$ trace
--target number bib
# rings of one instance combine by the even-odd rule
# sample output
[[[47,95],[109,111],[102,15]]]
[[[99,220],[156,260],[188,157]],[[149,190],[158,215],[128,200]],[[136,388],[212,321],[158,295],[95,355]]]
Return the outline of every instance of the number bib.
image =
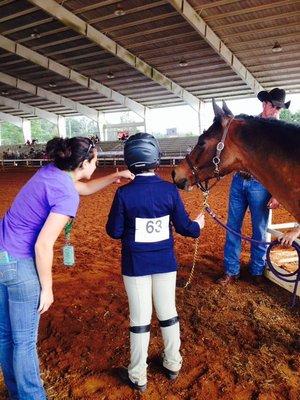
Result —
[[[135,242],[141,242],[148,243],[157,242],[169,239],[169,215],[157,218],[135,218]]]

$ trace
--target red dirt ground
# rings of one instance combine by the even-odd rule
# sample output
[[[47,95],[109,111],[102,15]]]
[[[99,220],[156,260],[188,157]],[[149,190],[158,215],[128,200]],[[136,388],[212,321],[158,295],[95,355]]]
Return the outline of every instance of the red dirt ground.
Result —
[[[107,236],[104,228],[111,203],[117,185],[113,184],[98,194],[81,199],[81,204],[72,235],[76,251],[77,262],[75,268],[67,268],[62,265],[61,249],[62,239],[57,242],[54,269],[55,302],[49,311],[42,317],[39,338],[39,349],[42,373],[49,399],[116,400],[134,399],[161,400],[300,400],[300,345],[299,302],[295,310],[289,307],[291,294],[269,282],[255,286],[250,282],[246,266],[249,254],[249,244],[244,245],[242,254],[243,270],[241,281],[236,285],[224,288],[214,283],[222,271],[224,231],[207,216],[206,223],[199,245],[199,255],[192,284],[187,290],[182,288],[190,273],[194,250],[195,240],[176,235],[176,252],[180,265],[178,276],[177,305],[181,321],[183,368],[177,381],[170,383],[162,374],[160,368],[160,357],[162,345],[158,324],[154,315],[149,353],[148,390],[142,395],[133,391],[119,380],[117,372],[119,367],[127,365],[129,356],[128,309],[120,273],[120,244]],[[28,171],[0,172],[0,216],[4,213],[19,189],[33,173]],[[227,199],[230,177],[226,177],[212,190],[210,204],[219,216],[226,220]],[[195,190],[189,193],[181,193],[191,217],[195,217],[200,209],[200,194]],[[275,222],[284,222],[292,218],[281,208],[275,214]],[[0,378],[0,400],[7,398],[3,383]],[[170,169],[161,169],[159,174],[170,180]],[[100,176],[111,171],[101,169],[94,176]],[[249,215],[244,232],[250,233]]]

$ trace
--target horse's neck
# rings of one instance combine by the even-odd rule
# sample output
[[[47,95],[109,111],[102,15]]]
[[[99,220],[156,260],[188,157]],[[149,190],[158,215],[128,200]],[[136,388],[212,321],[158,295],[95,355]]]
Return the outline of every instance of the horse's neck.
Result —
[[[255,146],[249,145],[249,138],[251,138],[248,132],[245,134],[244,128],[244,123],[240,121],[236,121],[237,125],[235,127],[230,133],[230,139],[235,157],[234,169],[242,169],[248,171],[261,180],[265,180],[265,176],[269,178],[270,174],[274,175],[278,167],[275,162],[269,162],[268,158],[273,156],[272,155],[274,147],[270,139],[270,143],[267,142],[267,137],[265,138],[266,142],[263,147],[261,146]]]
[[[248,171],[267,188],[270,193],[279,200],[280,203],[298,219],[300,218],[300,209],[299,205],[300,189],[300,176],[299,165],[295,166],[289,159],[282,159],[277,156],[272,147],[266,148],[264,154],[255,150],[250,148],[243,143],[242,137],[239,137],[239,141],[235,141],[236,148],[237,166],[235,169],[239,170],[240,169]]]

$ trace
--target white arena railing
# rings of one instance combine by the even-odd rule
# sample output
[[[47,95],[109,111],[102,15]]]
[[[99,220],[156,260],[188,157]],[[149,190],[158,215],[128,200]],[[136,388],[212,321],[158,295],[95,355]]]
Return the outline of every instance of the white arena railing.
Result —
[[[38,168],[50,162],[46,159],[2,159],[0,161],[0,165],[4,170],[6,166],[7,167],[36,167]],[[115,166],[124,164],[124,160],[123,156],[104,156],[101,152],[98,158],[98,166]],[[166,156],[161,157],[161,167],[168,166],[174,166],[180,162],[184,157],[182,156]]]
[[[266,241],[271,241],[272,237],[277,238],[283,233],[282,230],[289,229],[293,228],[297,226],[297,222],[292,222],[280,223],[276,224],[272,223],[272,210],[270,210],[267,232]],[[291,253],[289,250],[284,251],[279,249],[278,251],[280,256],[276,264],[276,269],[280,274],[285,274],[287,271],[280,267],[280,265],[292,263],[298,263],[298,257],[295,251]],[[265,275],[268,279],[285,289],[292,293],[293,293],[294,289],[294,283],[287,282],[279,279],[267,266],[265,270]],[[298,286],[297,291],[297,296],[300,296],[300,286]],[[300,246],[300,240],[296,239],[296,241]],[[277,250],[273,250],[276,252]]]

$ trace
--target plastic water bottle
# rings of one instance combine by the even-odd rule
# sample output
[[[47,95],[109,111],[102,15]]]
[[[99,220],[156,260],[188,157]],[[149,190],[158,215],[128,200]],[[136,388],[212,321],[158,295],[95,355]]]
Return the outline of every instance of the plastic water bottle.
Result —
[[[74,248],[72,245],[66,244],[68,245],[63,246],[63,261],[65,266],[73,266],[75,263],[75,255]]]

